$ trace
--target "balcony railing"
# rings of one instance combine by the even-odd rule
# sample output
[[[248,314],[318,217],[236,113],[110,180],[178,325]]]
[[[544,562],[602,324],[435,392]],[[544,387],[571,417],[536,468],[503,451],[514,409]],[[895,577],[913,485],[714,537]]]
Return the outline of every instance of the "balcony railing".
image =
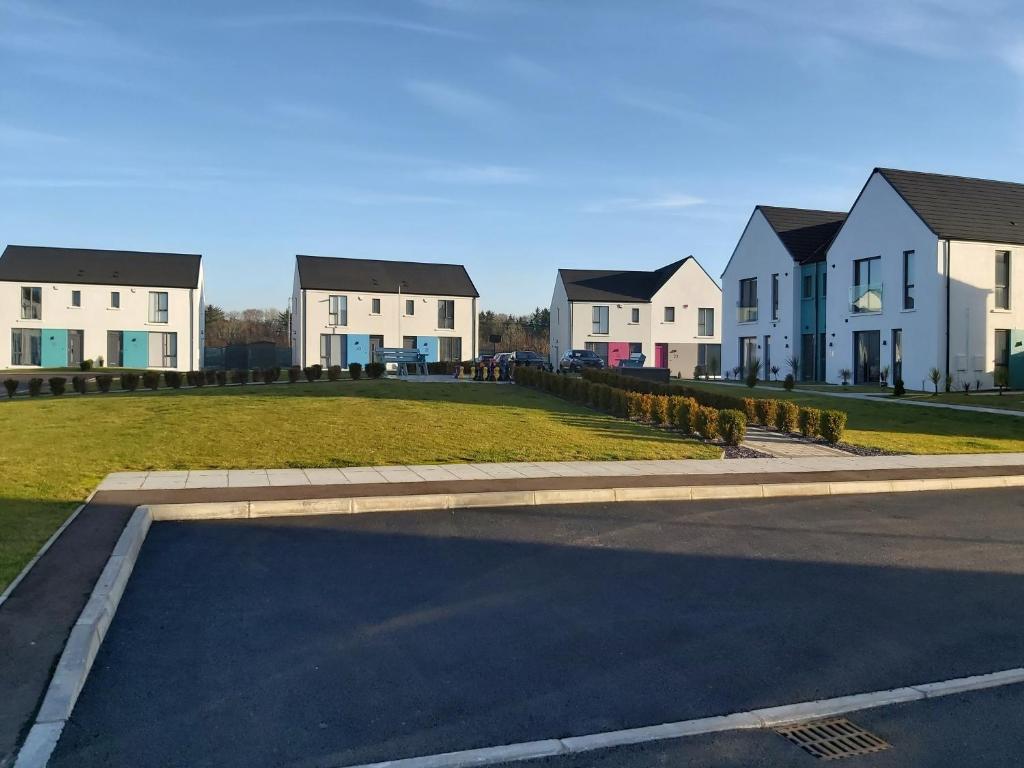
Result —
[[[877,313],[883,310],[883,287],[881,283],[854,286],[850,288],[850,312],[855,313]]]
[[[758,308],[756,304],[751,306],[737,306],[737,314],[738,322],[741,323],[756,322],[758,318]]]

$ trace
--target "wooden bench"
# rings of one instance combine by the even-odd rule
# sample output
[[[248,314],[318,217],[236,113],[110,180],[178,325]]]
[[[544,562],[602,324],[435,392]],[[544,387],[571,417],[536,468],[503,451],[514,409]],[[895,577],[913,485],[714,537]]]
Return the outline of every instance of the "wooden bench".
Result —
[[[426,356],[414,349],[402,348],[378,348],[375,352],[375,360],[388,366],[395,363],[397,376],[408,376],[411,366],[414,374],[421,375],[427,375]]]

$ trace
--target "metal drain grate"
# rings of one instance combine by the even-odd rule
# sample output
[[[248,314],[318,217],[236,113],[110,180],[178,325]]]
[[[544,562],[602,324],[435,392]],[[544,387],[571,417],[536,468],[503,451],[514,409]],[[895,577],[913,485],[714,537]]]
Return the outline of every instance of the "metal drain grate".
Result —
[[[882,739],[844,718],[832,718],[776,728],[777,732],[815,757],[828,760],[868,754],[888,749],[892,746]]]

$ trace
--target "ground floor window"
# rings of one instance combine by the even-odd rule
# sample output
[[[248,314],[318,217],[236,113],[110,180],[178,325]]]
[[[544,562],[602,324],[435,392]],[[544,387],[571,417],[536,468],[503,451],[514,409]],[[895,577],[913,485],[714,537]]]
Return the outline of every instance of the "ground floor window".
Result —
[[[588,350],[593,352],[599,356],[607,366],[608,360],[609,346],[607,342],[586,342],[584,347]]]
[[[110,367],[122,367],[123,363],[123,331],[107,331],[107,353],[106,364]]]
[[[177,368],[177,332],[150,332],[149,337],[149,365],[152,367]]]
[[[816,339],[816,334],[801,334],[801,341],[799,363],[799,380],[808,381],[814,380],[815,372],[816,347],[815,343]]]
[[[891,369],[892,383],[895,384],[903,379],[903,372],[902,368],[903,358],[903,352],[902,329],[892,329],[892,347],[891,351],[892,359]]]
[[[757,337],[739,337],[739,359],[740,375],[745,377],[749,365],[754,361],[758,359],[757,350]]]
[[[369,335],[370,356],[370,360],[375,362],[376,358],[375,354],[377,350],[385,347],[384,339],[384,335]]]
[[[698,344],[698,350],[697,363],[705,372],[709,376],[721,376],[721,344]]]
[[[854,384],[870,384],[877,383],[880,379],[880,331],[854,331]]]
[[[629,342],[628,347],[629,354],[641,354],[643,351],[643,347],[641,342]]]
[[[418,348],[416,336],[404,336],[402,346],[405,349],[412,349],[414,350]]]
[[[320,334],[320,364],[322,368],[329,368],[335,365],[341,366],[343,368],[347,367],[347,336],[344,334]]]
[[[461,362],[462,358],[461,337],[440,337],[438,340],[438,353],[440,362]]]
[[[994,339],[995,343],[994,348],[995,352],[994,361],[994,384],[1005,386],[1009,385],[1010,336],[1010,331],[1006,329],[996,329],[994,333]]]
[[[11,365],[41,365],[41,331],[37,329],[12,329]]]

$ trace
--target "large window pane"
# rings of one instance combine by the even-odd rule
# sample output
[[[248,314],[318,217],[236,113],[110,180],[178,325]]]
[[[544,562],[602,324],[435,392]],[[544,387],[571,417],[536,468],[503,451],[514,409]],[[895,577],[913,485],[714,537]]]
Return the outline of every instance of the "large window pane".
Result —
[[[41,365],[41,331],[37,329],[12,329],[11,365]]]
[[[21,294],[21,319],[41,320],[41,287],[22,287]]]
[[[329,324],[333,326],[347,326],[347,296],[337,295],[329,296]]]
[[[454,310],[455,300],[438,300],[438,328],[445,329],[454,329],[455,325]]]
[[[156,292],[154,291],[149,293],[150,301],[149,318],[149,322],[154,323],[168,323],[168,292]]]
[[[997,251],[996,256],[995,279],[995,307],[1001,309],[1009,309],[1010,287],[1010,252],[1006,251]]]
[[[461,349],[461,345],[462,341],[461,337],[439,337],[438,342],[439,362],[461,362],[462,358]]]
[[[592,334],[607,334],[609,331],[609,306],[594,306],[592,309]]]

